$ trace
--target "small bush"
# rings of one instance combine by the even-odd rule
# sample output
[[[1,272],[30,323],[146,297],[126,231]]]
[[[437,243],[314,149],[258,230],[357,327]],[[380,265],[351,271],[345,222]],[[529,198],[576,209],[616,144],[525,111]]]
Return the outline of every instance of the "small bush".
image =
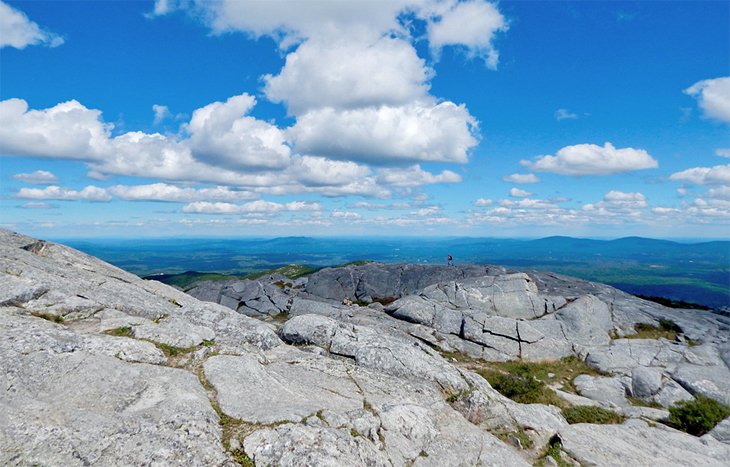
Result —
[[[582,423],[603,424],[616,424],[621,423],[625,418],[621,415],[605,408],[594,406],[574,406],[572,407],[567,407],[562,410],[564,416],[570,424]]]
[[[696,436],[700,436],[708,432],[718,423],[730,415],[730,407],[707,397],[701,395],[697,395],[695,400],[689,401],[681,401],[669,408],[671,425],[680,430]]]
[[[518,374],[494,374],[489,381],[493,388],[505,396],[517,402],[524,403],[533,403],[538,400],[545,386],[544,383],[528,375]]]

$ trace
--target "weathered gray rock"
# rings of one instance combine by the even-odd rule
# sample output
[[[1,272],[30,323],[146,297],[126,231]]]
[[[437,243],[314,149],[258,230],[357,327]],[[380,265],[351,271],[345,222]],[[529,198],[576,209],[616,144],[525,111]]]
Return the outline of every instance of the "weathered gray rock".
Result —
[[[659,392],[662,386],[662,371],[660,368],[650,367],[637,367],[632,370],[631,379],[631,392],[634,397],[644,400],[649,400],[656,394]]]
[[[0,407],[0,464],[92,464],[225,465],[231,463],[209,396],[230,420],[231,449],[243,448],[259,465],[521,465],[534,461],[539,449],[518,452],[488,432],[524,431],[539,448],[558,432],[571,456],[582,463],[616,464],[622,448],[630,463],[664,458],[640,453],[646,443],[650,452],[665,443],[679,463],[711,464],[728,457],[724,423],[700,440],[666,428],[654,429],[636,418],[664,420],[668,411],[628,405],[626,391],[666,406],[700,392],[721,399],[729,392],[730,320],[705,313],[666,309],[599,284],[538,272],[516,273],[489,266],[443,267],[370,264],[323,271],[300,283],[306,290],[275,286],[281,277],[199,286],[198,292],[217,303],[205,303],[156,281],[145,281],[71,249],[0,231],[0,342]],[[635,420],[617,427],[569,426],[556,406],[518,404],[496,393],[483,378],[442,358],[433,347],[492,360],[548,360],[576,354],[614,377],[577,377],[576,388],[591,399],[565,394],[573,403],[601,403]],[[634,334],[635,323],[657,323],[660,318],[672,319],[686,331],[676,341],[609,338]],[[366,301],[399,299],[389,305],[343,306],[344,297]],[[150,340],[190,351],[168,359]],[[28,315],[63,316],[64,326]],[[290,320],[282,325],[268,316],[286,312]],[[268,325],[243,313],[267,319]]]
[[[391,464],[385,455],[375,447],[372,442],[361,436],[353,436],[347,431],[334,428],[305,426],[290,424],[286,424],[273,428],[260,430],[247,437],[244,444],[245,451],[257,465],[308,466],[329,466],[334,467],[345,466],[390,466]]]
[[[629,402],[626,398],[626,388],[631,385],[629,378],[607,377],[599,377],[587,375],[579,375],[574,379],[573,383],[578,393],[583,396],[601,403],[608,406],[617,407],[628,406]]]
[[[110,341],[103,347],[94,338],[90,341],[58,325],[37,318],[16,316],[3,309],[3,338],[0,342],[0,371],[3,390],[0,394],[0,465],[228,465],[229,457],[222,448],[218,417],[211,407],[206,394],[195,376],[185,371],[141,363],[131,364],[107,354],[114,353]],[[119,338],[118,352],[127,351],[130,339]]]
[[[675,430],[668,429],[646,428],[622,425],[602,425],[576,424],[562,428],[559,433],[563,449],[583,465],[692,465],[715,466],[725,465],[730,457],[730,447],[714,440],[703,440]]]
[[[689,392],[672,379],[667,379],[663,386],[657,394],[653,396],[652,400],[663,407],[667,408],[681,401],[693,400],[694,398],[690,392]]]
[[[289,320],[282,329],[282,338],[291,343],[311,343],[324,348],[332,354],[352,358],[357,364],[392,375],[410,378],[424,378],[437,382],[444,388],[453,388],[457,391],[465,389],[466,385],[456,369],[430,348],[419,342],[404,335],[399,337],[377,333],[370,328],[359,326],[346,326],[330,318],[314,315],[302,315]]]
[[[345,366],[325,358],[291,349],[274,361],[263,364],[255,357],[250,355],[233,356],[225,355],[214,356],[206,360],[204,365],[205,377],[215,388],[221,409],[226,415],[253,423],[272,423],[286,421],[298,422],[320,410],[347,411],[363,407],[363,401],[356,387],[348,377]]]
[[[198,281],[186,292],[192,296],[200,300],[217,303],[244,314],[251,316],[258,316],[275,315],[288,312],[291,301],[291,297],[279,285],[289,280],[282,276],[268,277],[256,280]]]
[[[698,393],[714,399],[729,406],[730,404],[730,369],[723,365],[713,366],[702,366],[687,364],[681,364],[671,374],[672,378],[691,393],[694,394]]]
[[[710,432],[703,436],[709,436],[727,445],[730,445],[730,418],[726,418],[726,419],[717,424]]]
[[[340,268],[326,268],[311,275],[305,287],[306,292],[315,296],[339,302],[346,298],[368,301],[398,298],[418,292],[430,285],[452,280],[504,273],[504,269],[497,266],[478,266],[474,265],[458,266],[431,266],[407,264],[394,264],[371,263],[361,266],[352,266]]]
[[[179,317],[171,317],[156,323],[147,323],[133,327],[134,337],[140,339],[144,339],[169,345],[174,347],[187,348],[194,346],[199,345],[204,341],[211,341],[215,339],[216,334],[211,328],[204,326],[199,326],[191,323],[186,319]]]
[[[565,333],[573,343],[584,346],[596,346],[607,345],[610,340],[609,333],[613,328],[613,324],[608,306],[603,301],[592,295],[584,295],[569,303],[556,312],[556,316],[562,323],[565,329]]]

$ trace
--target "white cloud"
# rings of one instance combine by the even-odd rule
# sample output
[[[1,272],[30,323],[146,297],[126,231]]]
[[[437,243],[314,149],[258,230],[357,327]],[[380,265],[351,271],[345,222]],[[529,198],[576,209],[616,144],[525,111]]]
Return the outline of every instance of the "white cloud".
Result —
[[[13,179],[26,183],[33,184],[53,184],[58,183],[59,179],[51,172],[43,170],[38,170],[31,173],[20,173],[13,176]]]
[[[246,191],[234,191],[227,187],[221,186],[210,188],[197,189],[188,187],[183,188],[173,185],[162,183],[157,183],[153,184],[128,186],[122,185],[117,185],[106,189],[109,193],[124,200],[141,201],[189,202],[203,200],[228,200],[230,201],[256,199],[259,195]]]
[[[717,156],[721,157],[730,158],[730,148],[717,148],[715,152]]]
[[[436,50],[448,45],[465,46],[471,56],[478,56],[484,59],[487,66],[493,69],[497,66],[499,55],[493,44],[494,34],[500,31],[506,31],[508,27],[505,19],[495,5],[481,0],[471,0],[463,2],[454,2],[448,10],[443,12],[442,16],[431,21],[428,26],[428,37],[431,47]]]
[[[433,105],[422,101],[399,107],[384,106],[340,111],[330,108],[317,109],[299,117],[295,126],[289,130],[296,149],[303,153],[320,155],[334,159],[344,159],[376,163],[399,161],[414,161],[467,162],[469,150],[478,143],[475,135],[477,123],[464,106],[447,101]]]
[[[197,202],[191,203],[183,207],[183,212],[188,213],[219,214],[263,213],[275,213],[283,211],[321,211],[322,207],[319,203],[298,201],[286,203],[279,203],[262,200],[258,200],[240,205],[230,203],[218,202],[213,203],[209,202]]]
[[[411,215],[424,217],[429,216],[433,216],[437,214],[442,210],[439,206],[426,206],[415,211],[411,212]]]
[[[418,56],[415,49],[406,41],[398,38],[383,37],[372,43],[337,41],[307,41],[286,57],[286,64],[277,76],[267,75],[263,77],[265,84],[264,92],[272,102],[286,102],[290,113],[299,115],[309,110],[325,107],[348,109],[378,105],[403,105],[426,96],[429,86],[427,82],[432,72]]]
[[[376,203],[368,201],[360,201],[360,202],[351,203],[350,207],[358,209],[366,209],[371,211],[380,210],[404,210],[411,209],[415,207],[408,203],[402,202],[385,204],[383,203]]]
[[[612,144],[607,142],[603,147],[591,144],[582,144],[565,147],[559,150],[555,156],[551,155],[538,156],[534,161],[521,161],[522,165],[528,167],[531,171],[547,172],[571,176],[600,175],[611,175],[658,167],[658,163],[645,150],[630,148],[617,149]]]
[[[611,190],[603,198],[605,202],[618,206],[637,207],[647,207],[646,198],[642,193],[636,192],[624,192]]]
[[[196,158],[203,162],[211,162],[231,169],[252,168],[282,168],[289,162],[290,148],[286,145],[283,132],[275,126],[252,117],[245,116],[255,105],[256,99],[245,93],[230,98],[225,102],[215,102],[195,110],[187,129],[190,133],[190,146]]]
[[[159,124],[163,121],[171,116],[171,114],[168,107],[163,105],[154,104],[152,107],[154,114],[154,124]]]
[[[58,35],[43,29],[36,23],[32,21],[22,12],[14,8],[0,0],[0,49],[8,46],[20,49],[22,49],[29,45],[37,45],[41,44],[50,47],[56,47],[64,43],[64,39]]]
[[[569,109],[560,108],[555,111],[555,118],[559,121],[567,119],[577,119],[578,115],[568,110]]]
[[[725,122],[730,124],[730,77],[720,77],[722,78],[711,79],[700,81],[696,83],[684,90],[685,93],[698,99],[698,103],[707,117]]]
[[[510,196],[515,197],[528,197],[532,195],[533,193],[513,187],[509,192]]]
[[[404,169],[395,168],[391,169],[380,169],[378,172],[378,182],[385,184],[400,187],[415,187],[429,184],[448,183],[456,183],[461,182],[461,177],[457,174],[448,170],[444,170],[439,174],[435,174],[425,171],[418,165],[414,165]]]
[[[720,165],[712,167],[698,167],[687,169],[683,171],[675,173],[670,176],[670,180],[679,181],[686,181],[691,183],[703,185],[710,184],[730,184],[730,164],[726,165]]]
[[[0,154],[11,155],[22,155],[81,160],[92,160],[99,159],[109,152],[109,138],[113,125],[101,123],[101,111],[88,109],[75,100],[62,103],[50,108],[41,110],[28,110],[27,101],[13,98],[0,102]]]
[[[196,18],[202,18],[215,34],[233,31],[242,31],[255,37],[270,36],[279,42],[282,50],[308,39],[323,40],[352,39],[369,40],[390,35],[410,37],[410,29],[402,24],[399,18],[403,13],[410,14],[427,23],[427,35],[432,49],[437,50],[445,46],[465,46],[470,55],[483,57],[489,66],[496,66],[498,54],[492,43],[495,32],[507,30],[506,20],[493,4],[480,0],[461,2],[457,0],[391,0],[387,2],[375,2],[371,0],[322,0],[314,2],[239,0],[223,0],[215,2],[193,2],[166,0],[157,0],[154,14],[165,14],[179,7],[185,9]]]
[[[331,212],[331,216],[335,218],[344,219],[357,219],[361,218],[361,214],[351,211],[334,210]]]
[[[493,200],[489,199],[482,198],[478,198],[474,203],[475,206],[483,207],[488,206],[490,206],[494,204]]]
[[[24,204],[16,207],[24,209],[55,209],[59,207],[60,206],[44,202],[29,202]]]
[[[536,183],[540,182],[540,180],[536,175],[532,174],[520,174],[516,173],[508,176],[503,177],[502,180],[508,182],[519,184],[523,184]]]
[[[595,203],[586,204],[582,208],[583,211],[588,213],[592,216],[596,216],[608,218],[625,218],[623,219],[638,218],[644,214],[643,209],[648,207],[645,196],[641,193],[637,192],[622,192],[613,190],[604,195],[603,200]]]
[[[716,187],[708,189],[707,195],[711,198],[730,200],[730,185],[726,185],[724,186]]]
[[[295,174],[298,181],[308,185],[321,186],[344,185],[356,181],[365,179],[371,175],[371,171],[368,167],[349,161],[333,161],[322,157],[304,156],[298,156],[294,158],[290,171]]]
[[[21,188],[15,197],[23,199],[46,200],[67,200],[74,201],[78,200],[91,201],[110,201],[111,197],[105,189],[94,186],[88,186],[79,191],[64,188],[57,186],[49,186],[43,189],[33,188]]]

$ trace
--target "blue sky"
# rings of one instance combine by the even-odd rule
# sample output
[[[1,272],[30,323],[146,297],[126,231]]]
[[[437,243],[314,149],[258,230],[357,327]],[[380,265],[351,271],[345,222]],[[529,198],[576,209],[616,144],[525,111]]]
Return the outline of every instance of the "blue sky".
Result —
[[[245,0],[208,2],[166,0],[101,2],[0,1],[0,226],[43,238],[124,236],[439,235],[535,237],[550,235],[601,237],[725,238],[730,237],[730,2],[502,2],[438,0],[267,2]]]

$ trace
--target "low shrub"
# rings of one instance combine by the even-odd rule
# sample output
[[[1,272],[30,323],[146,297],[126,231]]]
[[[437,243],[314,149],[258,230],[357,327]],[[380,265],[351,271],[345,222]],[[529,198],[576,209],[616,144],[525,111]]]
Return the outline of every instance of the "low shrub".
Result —
[[[569,407],[563,408],[562,412],[568,423],[573,424],[581,423],[604,424],[617,424],[623,422],[624,418],[622,415],[604,408],[595,406],[573,406]]]
[[[670,417],[670,424],[680,430],[696,436],[700,436],[708,432],[718,423],[730,415],[730,407],[707,397],[701,395],[697,395],[695,400],[689,401],[681,401],[669,407]]]

